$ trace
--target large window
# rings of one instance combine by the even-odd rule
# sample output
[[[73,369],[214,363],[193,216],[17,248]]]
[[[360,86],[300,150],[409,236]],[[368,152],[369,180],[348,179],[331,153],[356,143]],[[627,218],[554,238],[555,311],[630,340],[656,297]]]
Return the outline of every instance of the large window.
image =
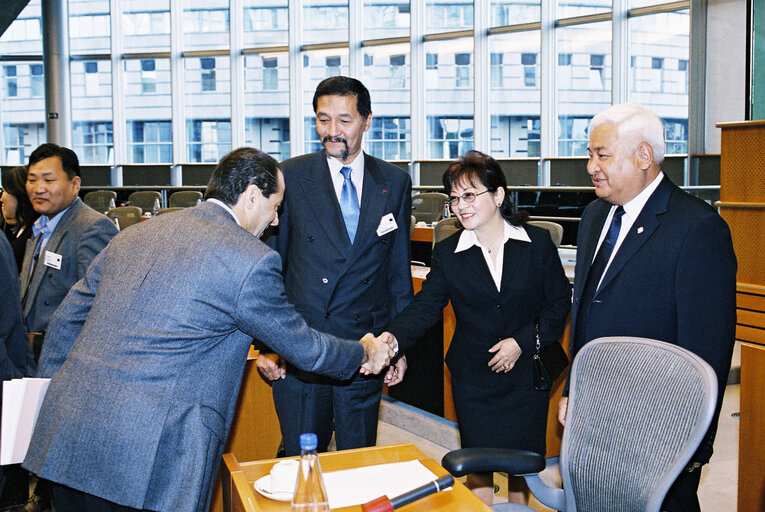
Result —
[[[170,58],[144,58],[142,59],[125,59],[124,64],[125,102],[127,162],[132,164],[153,163],[172,163],[171,79]]]
[[[540,76],[539,69],[540,35],[539,31],[498,34],[490,38],[491,80],[490,108],[491,112],[491,154],[498,158],[540,157]]]
[[[427,142],[426,157],[435,159],[454,158],[473,148],[474,131],[473,120],[473,92],[471,88],[473,71],[473,40],[464,38],[443,42],[429,42],[425,44],[426,54],[430,55],[426,77],[426,100]]]
[[[559,128],[558,135],[558,156],[583,156],[587,154],[586,150],[588,139],[586,128],[591,117],[610,105],[612,101],[611,79],[611,22],[601,22],[560,28],[557,32],[557,45],[559,50],[558,69],[562,69],[561,80],[556,82],[556,90]]]
[[[475,147],[498,158],[538,158],[541,184],[550,182],[550,159],[585,155],[591,116],[615,102],[635,102],[649,107],[664,120],[668,154],[685,154],[695,149],[689,146],[689,131],[700,126],[689,120],[689,105],[704,101],[690,85],[692,65],[690,0],[671,2],[664,0],[482,0],[182,0],[70,0],[68,4],[72,146],[85,163],[114,166],[111,174],[118,179],[124,165],[173,164],[172,184],[183,185],[184,164],[216,162],[226,151],[245,145],[258,147],[280,160],[322,148],[315,133],[312,97],[318,82],[332,76],[352,74],[363,81],[371,93],[373,122],[364,139],[364,150],[387,160],[452,159]],[[45,69],[42,57],[41,0],[31,0],[0,38],[0,165],[21,163],[45,137]]]
[[[192,163],[215,162],[232,149],[231,145],[230,68],[230,58],[226,56],[214,57],[191,57],[184,59],[185,67],[185,89],[187,152],[187,161]]]

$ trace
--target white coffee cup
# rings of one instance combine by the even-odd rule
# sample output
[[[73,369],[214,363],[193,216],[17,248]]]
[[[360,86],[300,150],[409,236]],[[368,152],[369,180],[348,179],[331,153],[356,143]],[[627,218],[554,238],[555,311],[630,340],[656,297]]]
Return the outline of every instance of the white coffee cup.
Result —
[[[299,466],[299,461],[294,459],[278,461],[270,470],[271,489],[271,493],[284,492],[290,493],[294,492],[297,477],[297,473]]]

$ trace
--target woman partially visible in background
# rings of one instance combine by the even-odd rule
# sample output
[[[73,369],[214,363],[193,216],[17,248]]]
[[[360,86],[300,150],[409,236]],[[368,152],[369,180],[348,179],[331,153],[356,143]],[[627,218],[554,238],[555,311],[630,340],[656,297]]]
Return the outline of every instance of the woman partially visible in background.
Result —
[[[20,273],[27,241],[32,235],[32,226],[39,215],[34,210],[28,198],[25,186],[27,171],[25,165],[2,171],[2,187],[0,195],[0,201],[2,205],[3,225],[3,231],[7,237],[12,247],[19,272]]]

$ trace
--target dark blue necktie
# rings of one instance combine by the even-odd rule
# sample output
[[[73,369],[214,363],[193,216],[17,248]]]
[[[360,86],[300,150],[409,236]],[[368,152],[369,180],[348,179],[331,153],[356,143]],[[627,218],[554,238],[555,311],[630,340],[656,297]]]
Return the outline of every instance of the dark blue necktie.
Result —
[[[352,169],[347,166],[343,166],[340,171],[344,179],[340,197],[340,205],[347,232],[352,245],[354,240],[358,224],[359,216],[359,208],[358,197],[355,185],[351,179],[351,175]]]
[[[589,310],[594,298],[605,269],[612,254],[621,229],[621,219],[625,212],[622,206],[618,206],[614,213],[608,232],[600,247],[596,256],[592,263],[580,301],[580,310],[577,320],[575,345],[580,347],[588,340],[584,339],[586,318],[589,314]]]

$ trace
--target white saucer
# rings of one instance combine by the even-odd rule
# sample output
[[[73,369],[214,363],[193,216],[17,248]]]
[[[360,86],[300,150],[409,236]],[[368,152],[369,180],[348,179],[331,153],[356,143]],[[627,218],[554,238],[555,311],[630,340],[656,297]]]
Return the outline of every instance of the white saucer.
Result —
[[[270,499],[278,501],[287,502],[291,501],[294,492],[271,492],[271,482],[270,473],[260,478],[254,482],[254,488],[262,495]]]

